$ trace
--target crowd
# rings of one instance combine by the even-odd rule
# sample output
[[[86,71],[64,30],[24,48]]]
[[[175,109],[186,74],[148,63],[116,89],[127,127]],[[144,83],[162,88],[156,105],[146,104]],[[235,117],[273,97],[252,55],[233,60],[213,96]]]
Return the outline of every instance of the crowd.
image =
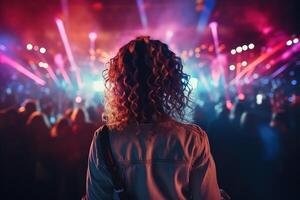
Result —
[[[231,109],[223,101],[217,102],[210,100],[208,96],[200,96],[204,103],[195,107],[193,120],[207,132],[210,142],[212,153],[216,162],[219,185],[228,192],[233,199],[265,199],[296,199],[297,191],[300,180],[300,154],[299,147],[300,105],[299,96],[295,95],[289,99],[280,91],[276,91],[271,99],[265,96],[259,104],[249,96],[236,100]],[[0,126],[1,192],[3,199],[79,199],[85,194],[85,178],[89,148],[94,132],[102,123],[101,118],[102,107],[87,107],[75,106],[71,103],[66,104],[60,116],[51,121],[55,106],[44,99],[28,99],[21,104],[14,101],[13,93],[1,99]],[[54,116],[58,116],[57,111]]]
[[[277,89],[271,96],[265,95],[261,101],[256,102],[255,95],[250,94],[242,99],[237,99],[230,111],[225,103],[216,104],[209,101],[208,98],[202,97],[205,101],[203,106],[197,106],[194,118],[194,122],[203,127],[206,131],[210,140],[211,150],[215,160],[216,164],[219,185],[227,191],[232,197],[232,199],[241,199],[246,200],[250,199],[263,200],[270,199],[274,200],[293,199],[298,199],[298,187],[300,184],[300,136],[299,132],[300,128],[300,99],[296,91],[289,99],[282,89]]]
[[[20,107],[13,105],[2,110],[0,114],[0,150],[1,168],[0,172],[1,182],[1,194],[4,199],[80,199],[85,193],[85,178],[89,148],[94,132],[98,126],[100,126],[99,120],[95,121],[88,120],[88,112],[81,108],[72,109],[72,108],[67,109],[53,124],[50,123],[51,107],[48,106],[46,110],[41,110],[38,100],[28,99]],[[95,111],[90,107],[89,112]]]

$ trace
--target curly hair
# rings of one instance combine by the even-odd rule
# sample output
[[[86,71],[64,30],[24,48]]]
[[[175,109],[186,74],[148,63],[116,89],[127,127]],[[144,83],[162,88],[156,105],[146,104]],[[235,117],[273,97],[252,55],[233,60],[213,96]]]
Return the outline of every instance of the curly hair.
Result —
[[[105,100],[105,115],[109,124],[119,128],[126,126],[130,122],[142,123],[158,121],[165,117],[169,117],[177,119],[184,120],[185,108],[189,106],[191,90],[192,89],[189,83],[190,76],[183,72],[183,65],[181,59],[175,53],[170,50],[167,45],[158,40],[153,40],[148,36],[140,36],[120,48],[116,56],[110,59],[107,69],[103,71],[103,76],[105,80],[106,91]]]

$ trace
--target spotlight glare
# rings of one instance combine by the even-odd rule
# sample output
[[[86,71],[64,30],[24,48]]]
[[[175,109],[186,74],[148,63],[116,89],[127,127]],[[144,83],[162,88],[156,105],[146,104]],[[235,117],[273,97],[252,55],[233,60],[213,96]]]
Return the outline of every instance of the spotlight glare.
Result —
[[[40,53],[44,54],[45,52],[46,54],[46,48],[42,47],[39,49]]]
[[[190,83],[193,89],[196,89],[198,84],[198,79],[197,78],[193,78],[193,76],[190,80]]]
[[[90,32],[89,35],[90,40],[95,41],[97,37],[97,34],[94,32]]]
[[[29,43],[26,45],[27,50],[32,50],[33,49],[33,45]]]
[[[242,48],[245,52],[248,48],[248,46],[247,45],[243,45]]]
[[[174,33],[172,30],[168,30],[166,33],[166,37],[168,41],[169,40],[173,37]]]
[[[40,48],[36,45],[32,48],[36,51],[40,50],[38,49]]]
[[[39,67],[47,69],[45,68],[48,68],[48,63],[40,62],[38,64]]]
[[[256,73],[254,73],[253,76],[254,79],[258,79],[259,77],[260,76]]]
[[[297,80],[292,80],[291,83],[293,85],[297,85]]]
[[[245,100],[245,95],[243,93],[239,93],[238,95],[238,99],[241,100]]]
[[[75,102],[79,104],[80,103],[82,102],[82,98],[79,96],[78,95],[75,99]]]
[[[231,101],[230,100],[226,100],[226,105],[227,109],[231,110],[233,107],[233,105]]]
[[[236,52],[239,53],[241,53],[243,49],[241,48],[243,47],[239,46],[236,48]]]
[[[299,42],[299,39],[298,38],[294,38],[293,41],[294,45],[295,44]]]
[[[255,45],[252,43],[251,42],[248,46],[249,49],[254,49]]]
[[[287,46],[291,46],[293,42],[291,41],[293,40],[288,40],[286,43]]]
[[[258,105],[262,104],[263,99],[263,95],[261,94],[257,94],[256,97],[256,102]]]
[[[103,92],[105,89],[105,83],[103,81],[99,80],[95,81],[93,83],[93,90],[97,92]]]
[[[242,61],[241,65],[244,67],[247,66],[248,62],[247,64],[247,61]]]
[[[231,52],[232,55],[235,55],[236,54],[236,50],[234,49],[232,49]]]
[[[233,71],[235,70],[235,65],[230,65],[229,68],[232,72]]]

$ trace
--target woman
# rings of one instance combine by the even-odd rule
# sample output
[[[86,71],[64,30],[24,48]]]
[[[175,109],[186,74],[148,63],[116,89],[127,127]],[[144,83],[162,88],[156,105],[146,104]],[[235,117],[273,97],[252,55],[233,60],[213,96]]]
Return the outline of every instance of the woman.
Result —
[[[189,76],[183,72],[183,66],[180,58],[168,49],[167,45],[157,40],[153,40],[148,37],[138,37],[121,48],[115,57],[110,60],[108,69],[104,73],[106,84],[106,115],[110,141],[113,156],[117,163],[120,175],[124,180],[126,192],[131,199],[191,199],[217,200],[221,199],[217,182],[214,162],[210,152],[208,140],[204,131],[195,125],[178,122],[184,120],[185,109],[190,101],[191,88],[189,84]],[[100,144],[96,134],[91,145],[87,175],[87,199],[91,200],[98,199],[113,199],[114,187],[112,181],[112,177],[104,163],[104,159],[99,149]]]

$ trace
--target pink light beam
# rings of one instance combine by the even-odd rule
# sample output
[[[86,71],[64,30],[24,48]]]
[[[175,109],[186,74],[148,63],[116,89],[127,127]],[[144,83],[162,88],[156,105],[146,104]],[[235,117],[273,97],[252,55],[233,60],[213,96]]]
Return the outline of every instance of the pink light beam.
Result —
[[[28,70],[20,64],[15,61],[7,56],[3,54],[0,54],[0,63],[6,64],[15,69],[26,76],[34,81],[38,84],[43,86],[47,83],[39,77],[34,74]]]
[[[63,21],[60,19],[56,19],[55,21],[63,43],[65,48],[66,53],[72,68],[74,69],[76,76],[76,78],[79,89],[81,89],[83,86],[80,75],[79,70],[79,69],[76,63],[73,55],[71,49],[67,36],[64,26]]]

